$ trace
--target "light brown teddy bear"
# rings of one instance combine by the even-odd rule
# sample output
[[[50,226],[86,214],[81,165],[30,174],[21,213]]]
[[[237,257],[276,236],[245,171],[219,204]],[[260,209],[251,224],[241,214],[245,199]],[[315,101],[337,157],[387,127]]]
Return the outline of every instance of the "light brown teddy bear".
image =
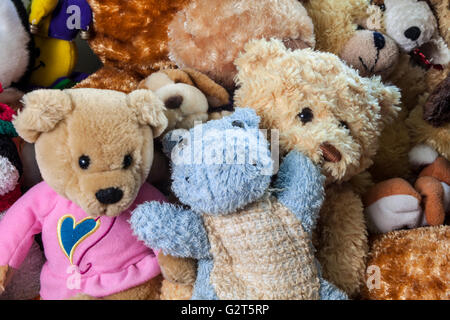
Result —
[[[368,5],[368,0],[309,0],[304,2],[306,8],[314,24],[314,29],[316,36],[316,49],[322,51],[330,52],[337,55],[351,66],[358,70],[361,76],[365,76],[380,75],[384,79],[388,78],[397,66],[399,55],[399,50],[394,40],[382,33],[367,29]]]
[[[230,97],[227,91],[204,74],[193,69],[185,68],[187,69],[164,69],[151,75],[140,82],[138,88],[152,90],[164,103],[166,108],[165,113],[168,119],[168,126],[165,132],[175,129],[189,129],[193,127],[196,122],[205,122],[213,116],[212,113],[223,113],[225,106],[230,105]]]
[[[297,48],[314,47],[315,43],[314,28],[311,20],[301,2],[297,0],[280,0],[276,1],[268,0],[191,0],[188,5],[177,13],[168,27],[169,40],[168,45],[170,59],[180,68],[193,68],[206,74],[221,85],[230,90],[234,90],[234,83],[233,79],[236,74],[234,60],[243,49],[244,45],[251,39],[276,38],[283,40],[288,47]]]
[[[128,221],[131,211],[140,203],[151,200],[165,201],[164,196],[155,188],[145,182],[153,160],[153,138],[159,136],[166,128],[167,122],[162,101],[149,90],[138,90],[128,94],[109,90],[87,89],[66,90],[36,90],[24,96],[24,108],[12,122],[20,136],[28,142],[35,143],[37,161],[44,181],[31,189],[8,210],[0,225],[0,289],[3,285],[7,272],[19,267],[29,248],[34,235],[41,232],[47,262],[42,269],[40,294],[43,299],[92,298],[117,299],[159,299],[162,278],[155,253],[138,240],[133,234]]]
[[[279,130],[279,143],[281,155],[296,149],[306,154],[316,163],[320,164],[326,179],[326,200],[322,208],[316,239],[317,256],[323,267],[324,277],[354,297],[358,295],[360,286],[364,280],[365,262],[368,250],[367,233],[361,198],[349,181],[368,168],[378,147],[378,138],[385,124],[390,122],[397,115],[400,95],[396,87],[383,85],[380,78],[361,78],[356,71],[349,67],[334,54],[314,51],[310,49],[290,51],[278,40],[252,41],[246,45],[245,52],[236,61],[238,72],[236,79],[238,88],[235,94],[236,106],[244,106],[253,108],[261,118],[263,128]]]

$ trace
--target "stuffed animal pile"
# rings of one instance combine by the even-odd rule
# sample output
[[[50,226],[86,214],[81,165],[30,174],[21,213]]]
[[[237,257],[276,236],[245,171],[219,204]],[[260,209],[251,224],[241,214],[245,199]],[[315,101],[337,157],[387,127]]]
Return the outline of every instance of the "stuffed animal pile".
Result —
[[[145,300],[240,300],[449,299],[450,215],[450,0],[28,0],[0,0],[0,249],[0,299]],[[77,38],[84,39],[103,65],[88,75],[78,54]]]

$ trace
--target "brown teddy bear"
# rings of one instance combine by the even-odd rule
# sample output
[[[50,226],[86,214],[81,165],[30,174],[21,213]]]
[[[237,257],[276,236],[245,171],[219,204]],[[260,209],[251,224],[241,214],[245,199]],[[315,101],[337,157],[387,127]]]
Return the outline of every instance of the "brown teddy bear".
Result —
[[[191,1],[189,0],[87,0],[92,9],[94,22],[91,30],[90,47],[103,63],[103,67],[80,84],[77,87],[106,89],[122,91],[128,93],[137,88],[139,82],[152,73],[162,68],[172,65],[168,58],[167,39],[167,27],[175,14]]]
[[[450,273],[448,271],[448,262],[450,258],[449,240],[450,236],[450,226],[437,226],[433,227],[427,227],[410,230],[403,230],[395,231],[376,237],[372,245],[367,264],[366,283],[362,290],[364,299],[385,300],[449,300]]]
[[[169,25],[169,40],[168,45],[170,59],[180,68],[193,68],[206,74],[215,81],[229,90],[234,90],[234,83],[233,79],[236,74],[234,60],[243,49],[244,45],[251,39],[270,38],[274,37],[283,40],[288,47],[295,48],[315,47],[314,27],[312,22],[301,2],[297,0],[281,0],[277,1],[265,0],[254,1],[250,0],[191,0],[188,5],[178,12]]]
[[[41,295],[42,299],[93,298],[118,299],[159,299],[161,284],[160,270],[155,253],[138,240],[133,234],[128,221],[131,211],[140,203],[151,200],[165,201],[164,196],[155,188],[145,182],[153,160],[153,138],[159,136],[166,128],[167,122],[162,101],[149,90],[138,90],[128,94],[109,90],[87,89],[66,90],[36,90],[24,96],[24,108],[12,122],[20,136],[28,142],[35,143],[37,161],[44,181],[31,189],[8,210],[0,225],[0,289],[5,282],[8,272],[19,267],[26,255],[35,234],[42,232],[42,238],[47,261],[41,272]]]
[[[317,256],[323,267],[324,277],[354,297],[358,295],[360,286],[364,279],[365,263],[368,249],[366,224],[364,218],[361,198],[350,182],[351,179],[368,168],[371,164],[378,145],[378,137],[385,124],[390,122],[397,115],[400,93],[396,87],[383,85],[379,78],[361,78],[356,71],[349,67],[334,54],[314,51],[310,49],[290,51],[278,40],[260,40],[247,43],[245,52],[236,61],[238,72],[236,79],[238,88],[235,94],[236,106],[245,106],[253,108],[261,118],[263,128],[279,130],[280,153],[284,154],[294,149],[305,153],[316,163],[320,164],[326,179],[326,200],[322,208],[316,239]]]

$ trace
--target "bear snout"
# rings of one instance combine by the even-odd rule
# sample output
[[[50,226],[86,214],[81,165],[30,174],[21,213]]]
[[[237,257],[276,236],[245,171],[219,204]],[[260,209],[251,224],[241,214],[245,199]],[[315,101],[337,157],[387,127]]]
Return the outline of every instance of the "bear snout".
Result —
[[[102,189],[96,192],[95,196],[99,202],[106,205],[110,204],[114,204],[120,201],[123,197],[123,192],[121,189],[112,187],[110,188]]]
[[[334,163],[341,161],[342,157],[341,153],[334,146],[328,142],[325,142],[320,145],[320,149],[322,150],[322,153],[325,160],[326,161]]]

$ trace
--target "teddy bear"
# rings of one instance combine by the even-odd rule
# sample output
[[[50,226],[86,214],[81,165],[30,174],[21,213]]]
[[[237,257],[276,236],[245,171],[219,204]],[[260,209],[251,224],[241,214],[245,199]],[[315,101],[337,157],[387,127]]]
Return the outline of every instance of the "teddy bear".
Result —
[[[23,176],[23,168],[18,150],[15,141],[17,134],[11,122],[12,118],[15,113],[13,109],[4,104],[0,104],[0,222],[7,211],[21,195],[21,179]],[[44,256],[38,244],[33,241],[30,251],[20,269],[13,276],[7,290],[0,295],[0,300],[27,300],[39,297],[40,279],[40,271],[44,263]]]
[[[238,108],[232,115],[197,126],[189,131],[180,129],[171,132],[164,137],[165,151],[171,155],[172,165],[172,189],[184,206],[149,201],[134,210],[130,221],[135,234],[148,245],[179,257],[189,257],[198,260],[197,280],[194,287],[192,299],[345,299],[346,295],[321,277],[320,268],[313,255],[311,235],[324,198],[323,187],[324,178],[317,167],[307,157],[296,151],[289,153],[281,165],[274,187],[277,191],[272,193],[269,188],[273,171],[273,164],[267,140],[259,129],[259,118],[252,109]]]
[[[229,114],[232,108],[224,108],[230,104],[230,95],[224,88],[216,83],[204,74],[193,69],[185,68],[187,69],[164,69],[152,74],[140,82],[137,88],[152,90],[164,103],[166,108],[165,113],[168,119],[168,125],[165,132],[180,128],[181,129],[189,129],[193,127],[196,122],[206,122],[208,119],[215,118]]]
[[[326,179],[326,198],[321,210],[320,217],[315,233],[315,244],[318,250],[317,256],[323,268],[324,277],[353,297],[357,296],[364,277],[365,263],[368,248],[367,239],[367,232],[360,192],[353,185],[351,180],[370,166],[378,145],[378,138],[384,126],[394,119],[399,110],[400,93],[397,87],[384,85],[379,77],[367,78],[359,76],[356,70],[348,66],[334,54],[307,49],[293,50],[287,49],[279,39],[250,41],[236,62],[238,72],[236,79],[238,88],[234,96],[236,107],[247,106],[254,109],[261,118],[261,127],[278,131],[280,153],[285,154],[293,150],[304,152],[315,164],[319,164]]]
[[[3,26],[0,31],[0,44],[2,48],[0,52],[0,92],[0,103],[5,103],[17,109],[20,105],[19,101],[23,95],[22,89],[23,83],[26,79],[33,65],[33,55],[29,52],[33,52],[33,43],[28,28],[26,11],[21,0],[6,0],[0,2],[0,17]]]
[[[408,163],[408,152],[414,146],[405,123],[411,111],[416,107],[419,97],[426,91],[431,93],[439,82],[443,80],[448,72],[448,64],[450,60],[448,22],[449,11],[447,0],[420,1],[414,0],[372,0],[369,9],[371,13],[369,19],[373,28],[389,35],[397,42],[402,52],[398,66],[388,81],[398,86],[402,92],[402,109],[397,122],[387,128],[381,138],[381,147],[375,158],[375,164],[370,170],[372,174],[379,182],[390,178],[399,177],[410,179],[415,175]]]
[[[116,90],[128,93],[136,89],[140,81],[154,72],[172,66],[168,57],[167,40],[168,42],[167,27],[175,14],[191,0],[87,0],[93,12],[93,22],[91,26],[89,44],[91,48],[103,64],[102,68],[80,83],[76,87],[105,89]]]
[[[450,74],[442,83],[438,85],[433,93],[427,97],[426,103],[421,102],[412,112],[407,121],[411,136],[416,145],[409,153],[411,166],[421,171],[413,184],[401,178],[394,178],[381,182],[368,191],[365,197],[366,216],[373,233],[384,233],[405,227],[410,228],[415,228],[428,225],[435,226],[443,224],[447,215],[450,214],[450,125]]]
[[[377,236],[373,242],[367,263],[366,284],[362,290],[363,299],[384,300],[446,300],[450,299],[449,291],[450,277],[448,270],[448,262],[450,258],[449,242],[450,234],[450,225],[423,227],[410,230],[398,230]]]
[[[128,221],[131,210],[144,201],[166,201],[164,196],[155,188],[145,182],[153,160],[153,139],[163,132],[167,125],[163,103],[149,90],[137,90],[127,94],[115,91],[94,89],[46,90],[41,89],[24,95],[24,108],[13,121],[15,129],[24,140],[35,143],[37,161],[44,180],[26,193],[10,208],[0,223],[0,286],[4,286],[10,272],[20,267],[35,234],[42,232],[42,240],[47,261],[42,268],[40,295],[42,299],[159,299],[162,278],[155,251],[147,247],[133,235]]]
[[[305,7],[314,24],[314,31],[316,35],[316,49],[322,51],[330,52],[336,54],[344,61],[354,68],[358,70],[361,76],[381,75],[384,80],[392,74],[397,65],[399,57],[399,51],[395,41],[385,34],[381,32],[371,30],[367,28],[367,16],[368,0],[343,0],[339,1],[327,0],[309,0],[304,2]]]
[[[234,83],[233,79],[236,74],[236,69],[233,62],[245,45],[250,39],[270,38],[275,37],[283,40],[288,47],[295,48],[315,47],[314,26],[304,7],[299,0],[280,0],[276,1],[266,0],[253,1],[249,0],[222,0],[218,1],[206,0],[191,0],[186,6],[176,13],[168,27],[168,47],[170,60],[181,68],[192,68],[204,73],[230,91],[234,90]],[[213,14],[214,19],[210,19]]]

